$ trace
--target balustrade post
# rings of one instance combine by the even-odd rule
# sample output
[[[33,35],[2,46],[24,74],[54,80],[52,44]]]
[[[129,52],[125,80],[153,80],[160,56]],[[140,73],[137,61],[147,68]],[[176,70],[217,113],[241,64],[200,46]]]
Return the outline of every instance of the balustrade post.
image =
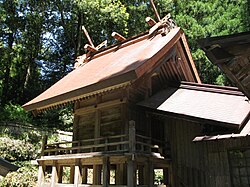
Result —
[[[108,151],[108,138],[105,138],[105,151]]]
[[[133,152],[131,153],[135,152],[136,148],[136,139],[135,135],[136,136],[135,121],[131,120],[130,122],[129,120],[129,152]]]
[[[79,141],[77,142],[78,150],[77,148],[77,153],[80,153],[82,151],[80,150],[81,142]]]

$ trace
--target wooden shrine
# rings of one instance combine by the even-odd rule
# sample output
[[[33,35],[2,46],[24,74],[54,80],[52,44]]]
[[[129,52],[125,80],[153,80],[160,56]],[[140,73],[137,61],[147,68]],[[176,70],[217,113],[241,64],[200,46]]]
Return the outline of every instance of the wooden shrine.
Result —
[[[235,158],[239,159],[235,153],[235,148],[250,146],[248,139],[250,105],[248,99],[236,88],[202,84],[196,69],[184,34],[181,28],[176,27],[168,15],[162,19],[157,15],[158,23],[151,18],[146,19],[151,28],[148,32],[128,39],[117,33],[111,34],[120,42],[104,49],[105,42],[96,47],[91,41],[84,27],[84,31],[90,42],[85,47],[88,52],[78,58],[74,70],[40,95],[22,106],[27,110],[37,114],[50,109],[73,103],[74,107],[73,141],[48,144],[45,136],[42,148],[42,156],[38,161],[39,167],[38,186],[45,187],[69,186],[82,187],[106,187],[110,186],[119,187],[169,187],[190,186],[194,187],[229,186],[233,183],[233,176],[230,171],[238,172],[239,168],[234,165]],[[245,173],[237,175],[242,180],[249,180],[247,172],[249,168],[248,162],[244,162]],[[155,178],[157,170],[161,172],[163,176],[159,181]],[[249,159],[248,148],[244,160]],[[230,138],[224,142],[225,137]],[[230,137],[242,137],[233,139]],[[238,184],[250,184],[245,182]],[[227,159],[231,159],[230,164]]]
[[[154,186],[154,169],[161,169],[164,174],[162,184],[169,184],[172,179],[171,152],[168,138],[164,131],[164,124],[137,108],[136,104],[154,94],[161,89],[166,87],[172,82],[179,82],[183,80],[193,82],[200,82],[198,75],[193,63],[183,31],[177,27],[167,30],[164,25],[159,25],[149,32],[130,39],[122,38],[121,42],[106,49],[98,51],[95,47],[90,45],[85,47],[91,52],[78,58],[78,67],[72,72],[32,101],[24,105],[25,109],[38,113],[44,110],[62,105],[62,104],[74,102],[74,122],[73,141],[51,144],[44,143],[42,152],[43,156],[38,160],[39,166],[39,186],[88,186],[88,170],[93,172],[92,186],[110,186],[110,170],[115,173],[113,185],[118,186]],[[70,168],[70,177],[69,184],[63,184],[63,172],[66,168]],[[50,181],[46,183],[46,174],[50,170]]]

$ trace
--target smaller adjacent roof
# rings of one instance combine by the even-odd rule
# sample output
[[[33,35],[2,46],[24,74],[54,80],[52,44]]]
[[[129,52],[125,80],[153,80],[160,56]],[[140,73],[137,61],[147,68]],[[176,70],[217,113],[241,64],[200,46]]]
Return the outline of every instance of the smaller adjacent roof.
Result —
[[[211,37],[199,40],[199,43],[206,54],[211,61],[222,69],[222,70],[228,77],[231,81],[235,83],[238,88],[250,99],[250,41],[250,32],[240,33],[231,35],[215,37]]]
[[[189,118],[195,120],[201,120],[209,122],[214,122],[218,124],[222,124],[227,125],[238,128],[245,123],[249,115],[250,109],[250,105],[249,101],[237,88],[216,86],[211,85],[182,82],[182,84],[178,87],[170,87],[154,95],[148,99],[137,104],[139,105],[164,114],[175,115],[179,117]]]
[[[19,167],[15,165],[14,165],[0,157],[0,175],[5,177],[10,171],[16,171]]]

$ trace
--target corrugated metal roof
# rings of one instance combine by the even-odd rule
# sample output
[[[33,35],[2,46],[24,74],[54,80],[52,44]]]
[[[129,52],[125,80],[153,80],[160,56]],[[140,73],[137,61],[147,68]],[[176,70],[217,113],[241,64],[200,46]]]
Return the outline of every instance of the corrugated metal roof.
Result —
[[[182,40],[186,48],[185,38],[183,32],[180,28],[174,28],[165,36],[158,34],[152,37],[147,34],[124,42],[101,52],[99,52],[92,57],[88,63],[74,70],[51,87],[40,95],[23,106],[26,110],[39,110],[64,103],[72,101],[87,94],[95,92],[99,90],[104,91],[107,89],[112,89],[117,85],[122,85],[130,82],[140,77],[153,67],[155,63],[161,59],[173,46],[177,41]],[[195,81],[199,82],[199,78],[191,58],[188,60],[191,61],[190,70],[193,74],[193,80],[186,80],[189,81]]]
[[[186,116],[198,119],[209,120],[218,123],[222,123],[233,126],[238,127],[242,125],[245,121],[249,114],[250,108],[250,104],[248,99],[242,93],[238,91],[234,88],[226,87],[222,87],[203,84],[198,84],[182,83],[179,88],[174,87],[170,87],[156,94],[150,98],[142,102],[138,103],[138,105],[153,109],[164,113],[175,114],[181,117]]]

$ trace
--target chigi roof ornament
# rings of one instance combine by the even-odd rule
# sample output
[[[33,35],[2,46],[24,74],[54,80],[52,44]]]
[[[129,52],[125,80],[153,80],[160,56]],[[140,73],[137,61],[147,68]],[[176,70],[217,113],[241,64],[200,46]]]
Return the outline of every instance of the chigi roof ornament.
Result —
[[[170,13],[165,16],[165,17],[161,19],[159,14],[157,10],[153,0],[150,0],[150,2],[152,6],[156,17],[158,22],[149,17],[146,18],[146,22],[152,27],[149,31],[150,36],[160,29],[163,28],[162,35],[166,35],[170,30],[178,26],[176,24],[172,19]]]
[[[155,16],[158,20],[156,22],[153,18],[149,17],[146,18],[146,21],[151,28],[148,32],[150,38],[156,34],[159,34],[159,31],[162,36],[168,35],[166,34],[169,33],[171,29],[176,28],[177,26],[171,17],[170,13],[161,19],[153,0],[150,0],[151,5],[153,9]],[[92,56],[97,53],[102,48],[107,46],[107,39],[96,47],[95,46],[87,30],[83,25],[82,29],[89,43],[84,45],[84,49],[88,52],[87,53],[78,57],[77,58],[74,67],[75,68],[82,66],[89,61],[90,61]],[[129,40],[117,32],[112,32],[111,36],[117,40],[117,41],[122,42]]]

